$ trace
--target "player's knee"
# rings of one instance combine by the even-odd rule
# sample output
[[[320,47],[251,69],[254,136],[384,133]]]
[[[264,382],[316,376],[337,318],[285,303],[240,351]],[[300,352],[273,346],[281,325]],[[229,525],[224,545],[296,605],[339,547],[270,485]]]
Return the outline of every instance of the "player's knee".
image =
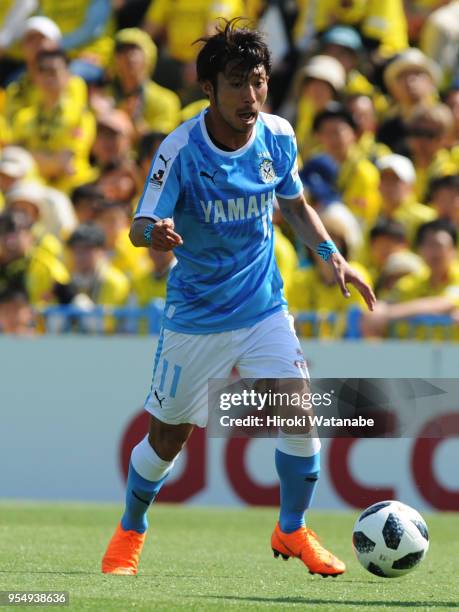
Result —
[[[159,457],[165,461],[172,461],[180,452],[186,442],[187,436],[184,436],[182,432],[178,431],[165,431],[167,432],[162,432],[158,435],[154,436],[154,438],[150,435],[149,440],[151,445]]]

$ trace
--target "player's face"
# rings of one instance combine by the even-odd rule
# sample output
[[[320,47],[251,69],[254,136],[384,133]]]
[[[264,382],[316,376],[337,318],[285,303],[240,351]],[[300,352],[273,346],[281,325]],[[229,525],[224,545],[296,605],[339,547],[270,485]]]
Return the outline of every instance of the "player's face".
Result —
[[[250,133],[256,123],[258,116],[266,100],[268,88],[268,79],[264,66],[259,66],[246,75],[236,69],[218,74],[216,93],[212,87],[209,95],[211,104],[220,116],[221,120],[234,131],[240,133]]]

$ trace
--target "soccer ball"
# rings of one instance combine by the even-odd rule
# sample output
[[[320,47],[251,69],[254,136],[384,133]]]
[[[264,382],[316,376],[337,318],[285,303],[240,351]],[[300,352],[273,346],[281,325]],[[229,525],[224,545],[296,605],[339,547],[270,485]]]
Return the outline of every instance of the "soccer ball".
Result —
[[[377,576],[384,577],[397,577],[408,573],[420,563],[425,556],[429,546],[429,539],[427,526],[424,520],[416,510],[398,501],[383,501],[374,504],[363,511],[355,523],[353,531],[353,547],[358,560],[365,569]]]

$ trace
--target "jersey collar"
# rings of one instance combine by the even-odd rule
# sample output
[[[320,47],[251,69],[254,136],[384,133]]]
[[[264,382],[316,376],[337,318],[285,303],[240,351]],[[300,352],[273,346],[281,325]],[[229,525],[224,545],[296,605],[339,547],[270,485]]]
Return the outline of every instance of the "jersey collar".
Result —
[[[258,119],[255,125],[249,140],[244,146],[238,149],[231,151],[225,151],[219,148],[214,144],[209,135],[207,129],[205,122],[205,115],[208,109],[204,109],[200,114],[200,118],[199,118],[201,130],[204,139],[209,148],[214,152],[221,156],[226,157],[237,157],[244,154],[252,145],[255,140],[258,127]]]

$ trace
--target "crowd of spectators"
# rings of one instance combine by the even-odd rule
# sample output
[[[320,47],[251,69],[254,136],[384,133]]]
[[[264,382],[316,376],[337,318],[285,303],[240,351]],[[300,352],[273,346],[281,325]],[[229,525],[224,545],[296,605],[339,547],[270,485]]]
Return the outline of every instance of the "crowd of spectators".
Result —
[[[412,336],[407,319],[425,315],[443,315],[443,324],[418,325],[416,338],[456,339],[459,335],[459,266],[457,238],[459,217],[459,0],[284,0],[45,0],[3,0],[0,4],[0,332],[30,334],[40,330],[39,313],[51,305],[146,306],[155,298],[164,298],[168,274],[175,262],[173,254],[133,248],[127,230],[156,149],[170,131],[208,106],[195,76],[196,40],[215,31],[219,18],[246,17],[242,25],[265,30],[273,53],[273,69],[266,109],[292,121],[297,137],[301,175],[308,201],[317,209],[339,249],[374,287],[379,301],[375,313],[362,315],[361,332],[369,337]],[[298,242],[275,208],[275,251],[292,312],[316,312],[319,324],[297,318],[300,331],[305,336],[338,337],[346,334],[348,308],[363,305],[353,290],[349,300],[343,299],[328,266]],[[104,329],[117,329],[113,320]]]

